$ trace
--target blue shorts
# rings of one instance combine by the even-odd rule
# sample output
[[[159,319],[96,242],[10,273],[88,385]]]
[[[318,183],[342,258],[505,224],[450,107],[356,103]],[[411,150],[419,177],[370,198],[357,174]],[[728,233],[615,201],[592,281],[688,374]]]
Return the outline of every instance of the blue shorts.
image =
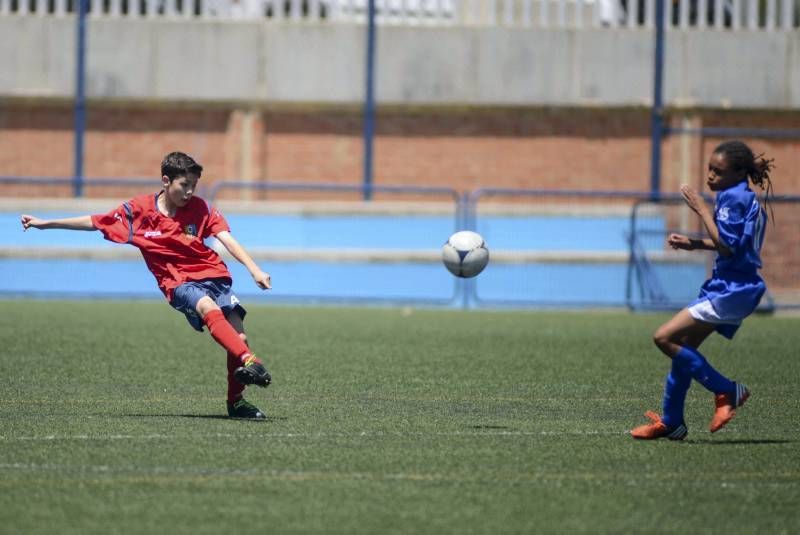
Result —
[[[688,306],[689,313],[696,319],[717,325],[715,330],[727,338],[732,338],[745,318],[754,312],[766,290],[766,286],[762,279],[758,276],[737,281],[714,277],[706,281],[701,288],[698,298]]]
[[[195,309],[199,300],[204,297],[210,297],[219,306],[226,317],[235,309],[243,319],[247,311],[241,306],[237,297],[232,293],[230,280],[222,278],[198,281],[191,281],[183,284],[174,289],[170,305],[177,310],[185,314],[188,321],[195,330],[203,332],[204,322]]]

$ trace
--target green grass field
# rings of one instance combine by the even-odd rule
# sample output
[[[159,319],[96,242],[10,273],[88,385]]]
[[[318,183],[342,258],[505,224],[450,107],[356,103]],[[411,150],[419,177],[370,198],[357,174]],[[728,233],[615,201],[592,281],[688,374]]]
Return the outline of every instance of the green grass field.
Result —
[[[267,362],[275,381],[267,390],[249,388],[247,397],[271,416],[265,423],[224,419],[225,356],[207,334],[197,334],[166,303],[54,302],[4,301],[0,329],[0,532],[5,533],[486,533],[611,532],[796,533],[800,531],[799,318],[751,317],[732,343],[715,336],[703,348],[711,363],[752,388],[753,397],[729,426],[713,436],[706,431],[713,407],[712,396],[695,383],[687,400],[688,441],[636,442],[626,434],[647,409],[660,410],[662,383],[668,363],[651,344],[651,333],[668,316],[619,313],[407,311],[384,309],[249,307],[247,327],[253,347]]]

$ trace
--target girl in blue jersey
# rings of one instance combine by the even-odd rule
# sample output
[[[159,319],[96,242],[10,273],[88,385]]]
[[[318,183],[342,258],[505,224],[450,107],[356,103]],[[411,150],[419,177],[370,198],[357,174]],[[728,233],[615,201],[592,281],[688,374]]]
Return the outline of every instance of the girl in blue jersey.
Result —
[[[717,193],[715,211],[711,212],[698,192],[686,184],[681,187],[681,193],[687,205],[700,217],[710,237],[698,239],[679,234],[670,234],[667,242],[673,249],[694,250],[716,250],[717,254],[711,278],[704,283],[697,299],[656,330],[653,341],[663,353],[672,359],[671,369],[667,376],[663,401],[663,417],[650,411],[645,414],[652,422],[633,429],[630,434],[637,439],[651,439],[666,438],[680,441],[688,434],[683,413],[685,399],[693,378],[714,394],[716,409],[709,427],[712,433],[718,431],[731,420],[750,394],[746,386],[728,379],[711,366],[697,349],[714,330],[731,339],[743,320],[754,311],[767,287],[757,272],[761,265],[760,253],[767,217],[755,193],[750,189],[748,179],[766,191],[767,201],[771,192],[770,172],[773,167],[772,161],[755,155],[747,145],[739,141],[727,141],[718,146],[711,155],[708,166],[707,184],[709,189]]]

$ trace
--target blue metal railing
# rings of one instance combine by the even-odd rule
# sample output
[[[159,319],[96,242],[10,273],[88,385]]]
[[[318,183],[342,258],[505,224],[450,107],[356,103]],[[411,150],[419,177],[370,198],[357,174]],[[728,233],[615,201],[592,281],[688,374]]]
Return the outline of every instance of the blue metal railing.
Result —
[[[680,306],[670,302],[656,274],[641,238],[641,233],[638,229],[638,217],[640,208],[646,204],[659,202],[677,204],[682,202],[682,195],[662,195],[659,200],[645,199],[636,201],[631,209],[630,220],[630,231],[628,236],[629,246],[629,258],[626,276],[625,291],[626,306],[631,310],[644,307],[636,306],[634,296],[634,280],[639,281],[638,296],[640,302],[649,302],[653,305],[647,308],[656,309],[668,309]],[[656,231],[660,238],[663,238],[664,231]],[[706,202],[710,199],[706,197]]]
[[[559,198],[582,197],[600,198],[647,199],[651,198],[651,193],[647,192],[631,190],[610,191],[596,190],[566,190],[532,189],[494,188],[479,188],[464,195],[464,220],[465,228],[475,231],[475,221],[477,204],[482,197],[495,196],[518,197],[548,197]]]
[[[256,182],[223,180],[215,183],[203,191],[202,195],[210,202],[214,203],[220,190],[227,189],[264,191],[304,192],[359,193],[364,194],[364,185],[321,183]],[[467,194],[461,195],[454,188],[440,187],[408,186],[387,185],[369,185],[370,199],[374,193],[385,193],[399,195],[416,195],[449,197],[455,204],[455,229],[468,228]]]
[[[237,235],[255,245],[269,243],[269,247],[257,252],[284,272],[281,279],[288,282],[282,294],[270,296],[270,301],[337,302],[476,307],[547,307],[626,306],[634,310],[672,310],[687,304],[685,285],[679,279],[690,274],[692,279],[705,275],[705,258],[697,255],[698,262],[663,258],[664,238],[675,221],[662,213],[639,218],[640,209],[647,204],[682,204],[681,195],[663,195],[655,202],[648,191],[627,191],[482,189],[463,195],[449,188],[378,186],[373,190],[394,200],[405,194],[422,204],[433,198],[452,201],[453,217],[439,206],[433,219],[406,221],[389,213],[367,214],[378,219],[353,220],[348,214],[319,217],[269,215],[270,222],[247,219],[256,216],[231,214],[237,221]],[[476,279],[451,279],[441,266],[435,266],[431,235],[444,242],[448,230],[474,229],[485,235],[494,259],[487,270]],[[202,196],[211,201],[220,200],[222,190],[246,190],[345,193],[356,203],[352,214],[359,213],[361,184],[344,185],[323,183],[261,183],[225,181],[210,185]],[[0,183],[70,186],[70,178],[26,177],[0,177]],[[115,187],[145,186],[150,190],[158,183],[151,179],[89,179],[88,185]],[[347,290],[317,285],[318,277],[347,277]],[[767,299],[763,308],[800,308],[800,303]],[[284,239],[282,231],[263,240],[265,224],[291,230]],[[776,203],[800,203],[800,196],[782,196],[771,199]],[[9,254],[26,245],[8,240]],[[393,280],[404,280],[404,290],[382,282]],[[602,209],[582,211],[583,201]],[[419,243],[425,257],[410,254]],[[332,254],[337,258],[318,260],[319,253]],[[501,202],[481,207],[481,202],[493,199]],[[608,209],[604,200],[620,201]],[[388,255],[370,256],[377,248]],[[406,238],[404,243],[397,243],[396,237]],[[308,270],[314,263],[316,276]],[[304,275],[295,277],[298,268]]]
[[[585,198],[598,200],[603,199],[616,199],[634,202],[640,200],[651,199],[652,193],[647,191],[629,191],[625,190],[615,191],[578,190],[520,189],[494,188],[483,188],[471,192],[465,199],[465,225],[468,229],[482,232],[478,224],[478,206],[480,201],[489,197],[506,197],[514,199],[525,198],[541,200],[544,206],[547,199],[564,199]],[[553,299],[535,299],[517,296],[513,298],[489,298],[480,296],[479,289],[482,281],[478,282],[471,281],[467,283],[464,299],[472,306],[559,306],[570,305],[578,307],[591,306],[624,306],[621,296],[613,303],[583,298],[572,300],[567,303]],[[490,254],[493,249],[493,243],[489,240]]]
[[[205,195],[208,200],[213,202],[220,190],[227,189],[269,191],[309,191],[353,193],[363,193],[363,185],[324,183],[282,182],[264,182],[230,181],[224,180],[216,182],[207,189]],[[372,185],[371,190],[376,193],[435,195],[440,196],[447,196],[458,202],[460,196],[455,189],[443,187],[434,187],[387,185]]]
[[[92,187],[134,187],[138,186],[147,187],[151,189],[160,189],[160,185],[157,179],[151,178],[89,178],[81,180],[81,188]],[[64,186],[74,188],[77,180],[73,177],[52,177],[18,176],[0,176],[0,184],[17,185],[46,186]]]
[[[219,181],[210,186],[205,193],[206,199],[213,203],[218,201],[219,193],[224,190],[248,190],[272,192],[313,192],[338,194],[349,193],[364,195],[364,186],[360,184],[300,183],[229,181]],[[465,216],[463,197],[455,189],[442,187],[400,186],[392,185],[369,185],[370,195],[364,200],[372,200],[375,194],[406,195],[440,198],[445,198],[453,203],[453,232],[462,229]],[[398,299],[373,297],[361,298],[350,296],[329,296],[315,298],[319,301],[348,302],[371,302],[394,303],[401,301],[437,305],[448,305],[464,303],[465,282],[461,279],[454,279],[452,295],[445,299]],[[442,244],[448,236],[441,236]]]
[[[662,244],[664,236],[671,231],[668,227],[660,230],[641,229],[639,225],[639,215],[642,208],[647,205],[683,205],[684,201],[681,195],[666,195],[656,199],[645,199],[637,201],[632,208],[630,218],[630,256],[626,284],[626,305],[631,310],[674,310],[686,305],[687,301],[682,297],[670,296],[666,291],[648,253],[646,246],[641,240],[643,234],[656,236]],[[778,309],[791,309],[800,308],[800,303],[780,302],[770,293],[769,288],[758,310],[771,311]],[[768,202],[779,204],[800,204],[800,195],[771,196]],[[706,232],[688,233],[693,237],[701,238],[707,236]],[[634,289],[638,283],[638,301],[634,295]],[[707,202],[714,202],[710,197],[704,196]],[[761,194],[762,202],[766,198]],[[705,272],[704,279],[709,274]]]
[[[738,137],[772,139],[800,139],[800,128],[755,128],[733,127],[701,127],[697,128],[687,127],[673,127],[665,126],[664,133],[669,135],[674,134],[680,134],[697,135],[703,137],[733,138]]]

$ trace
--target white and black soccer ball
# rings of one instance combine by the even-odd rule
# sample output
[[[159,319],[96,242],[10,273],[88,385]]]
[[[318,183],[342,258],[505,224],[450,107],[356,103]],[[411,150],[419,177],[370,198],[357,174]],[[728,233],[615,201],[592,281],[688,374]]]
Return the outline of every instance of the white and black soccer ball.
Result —
[[[463,278],[471,278],[480,274],[489,262],[489,252],[485,242],[481,235],[472,231],[460,231],[453,234],[442,247],[442,259],[445,266],[453,275]]]

